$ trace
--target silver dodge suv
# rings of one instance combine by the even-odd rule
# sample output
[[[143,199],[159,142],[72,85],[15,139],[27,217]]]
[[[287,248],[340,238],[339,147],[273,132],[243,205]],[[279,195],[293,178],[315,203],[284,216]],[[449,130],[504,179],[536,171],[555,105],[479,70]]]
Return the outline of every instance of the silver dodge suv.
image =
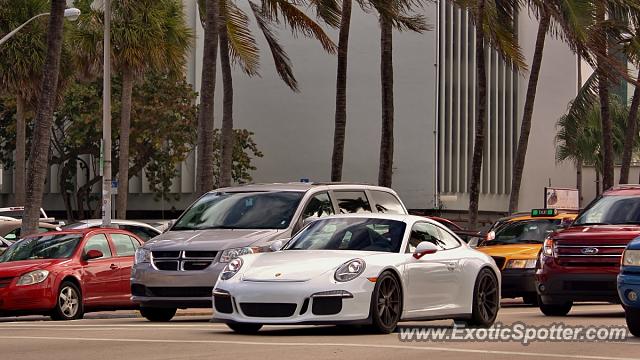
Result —
[[[211,307],[212,288],[221,270],[234,258],[249,253],[267,251],[278,244],[278,240],[284,242],[308,223],[318,218],[341,213],[376,213],[407,214],[406,208],[393,190],[382,187],[353,184],[290,183],[253,185],[217,189],[202,196],[185,211],[166,232],[156,237],[137,250],[131,277],[132,301],[140,305],[141,315],[151,321],[168,321],[175,315],[177,308]]]

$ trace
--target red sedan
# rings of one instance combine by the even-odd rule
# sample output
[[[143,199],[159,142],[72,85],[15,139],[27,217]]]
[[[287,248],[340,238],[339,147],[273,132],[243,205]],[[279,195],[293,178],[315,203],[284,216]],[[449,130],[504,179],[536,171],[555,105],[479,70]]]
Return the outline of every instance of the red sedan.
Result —
[[[83,314],[90,311],[124,309],[137,307],[130,301],[130,277],[135,250],[143,244],[141,239],[129,232],[116,229],[83,229],[44,233],[28,237],[15,243],[0,256],[0,316],[8,316],[34,314],[48,314],[55,320],[69,320],[82,318]]]

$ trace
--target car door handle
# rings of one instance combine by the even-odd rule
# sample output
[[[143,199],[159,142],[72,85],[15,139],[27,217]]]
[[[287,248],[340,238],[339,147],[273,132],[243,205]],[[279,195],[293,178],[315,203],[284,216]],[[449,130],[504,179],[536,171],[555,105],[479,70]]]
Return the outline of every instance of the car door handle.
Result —
[[[111,270],[115,270],[118,269],[118,266],[115,264],[111,264],[110,267]]]
[[[446,265],[448,270],[451,271],[455,271],[457,268],[458,263],[456,262],[447,262]]]

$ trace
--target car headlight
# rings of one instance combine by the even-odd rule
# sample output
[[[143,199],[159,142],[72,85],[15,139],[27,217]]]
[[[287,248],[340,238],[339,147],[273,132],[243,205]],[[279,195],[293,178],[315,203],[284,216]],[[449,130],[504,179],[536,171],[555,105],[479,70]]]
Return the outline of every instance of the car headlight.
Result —
[[[258,249],[256,248],[246,247],[242,247],[240,248],[233,248],[225,250],[222,253],[220,260],[221,263],[228,263],[234,259],[244,255],[256,253]]]
[[[232,278],[241,268],[243,264],[243,262],[241,258],[235,258],[228,263],[223,270],[220,276],[221,281],[222,280],[228,280]]]
[[[335,280],[339,282],[345,282],[350,281],[354,279],[360,275],[364,270],[366,266],[364,260],[360,259],[352,259],[345,263],[340,266],[336,271],[334,275]]]
[[[622,265],[625,266],[640,266],[640,250],[625,250],[623,257]]]
[[[46,280],[50,272],[46,270],[35,270],[22,275],[17,281],[16,285],[20,286],[25,285],[31,285],[40,283]]]
[[[535,268],[537,259],[514,259],[508,261],[505,267],[505,269],[531,269]]]
[[[150,257],[151,253],[152,252],[147,249],[143,248],[138,248],[135,253],[135,259],[134,264],[149,263],[150,261]]]

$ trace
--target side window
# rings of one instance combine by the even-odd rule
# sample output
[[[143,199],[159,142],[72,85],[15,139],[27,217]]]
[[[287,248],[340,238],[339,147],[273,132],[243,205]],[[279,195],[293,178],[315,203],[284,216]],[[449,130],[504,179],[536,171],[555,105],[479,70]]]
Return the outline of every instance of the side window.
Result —
[[[335,213],[328,193],[323,193],[317,194],[312,198],[310,199],[303,211],[302,219],[313,218],[320,218],[332,215]]]
[[[353,213],[371,213],[371,208],[365,192],[361,191],[334,191],[335,196],[338,203],[340,213],[344,214]]]
[[[406,252],[410,253],[414,252],[418,244],[424,241],[430,242],[442,249],[444,249],[441,232],[436,226],[428,223],[416,223],[413,227],[411,233],[408,244]]]
[[[134,255],[136,249],[133,243],[131,238],[127,235],[123,234],[111,234],[111,237],[116,249],[117,256],[130,256]]]
[[[381,213],[390,214],[404,214],[406,213],[400,202],[396,196],[390,193],[382,191],[372,190],[370,192],[377,211]]]
[[[459,247],[460,243],[458,239],[445,230],[443,229],[439,229],[441,235],[442,245],[445,250],[453,249]]]
[[[138,240],[134,238],[129,236],[130,239],[134,247],[134,250],[139,248],[140,246],[141,248],[141,245]],[[143,241],[144,243],[144,240]]]
[[[113,257],[106,237],[104,234],[98,234],[91,237],[87,242],[84,247],[84,254],[91,250],[100,250],[103,254],[102,258],[106,258]]]

